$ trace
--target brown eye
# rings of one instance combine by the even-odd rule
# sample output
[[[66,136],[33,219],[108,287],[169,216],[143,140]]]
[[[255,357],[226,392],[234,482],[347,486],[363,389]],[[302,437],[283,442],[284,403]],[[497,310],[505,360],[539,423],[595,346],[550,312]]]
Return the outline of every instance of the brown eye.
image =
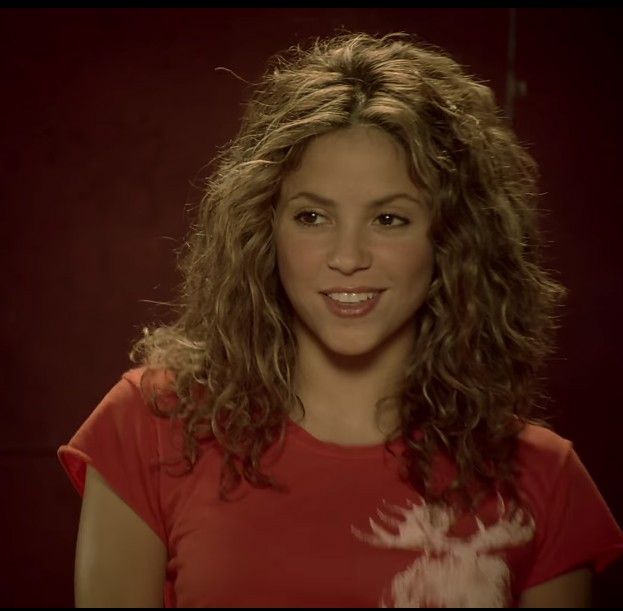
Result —
[[[409,224],[408,219],[399,216],[394,214],[386,213],[378,216],[377,218],[385,220],[389,222],[381,222],[381,225],[388,227],[394,227],[401,226]],[[397,218],[400,222],[399,224],[394,224],[391,222]]]
[[[294,217],[296,221],[303,225],[317,225],[320,223],[315,222],[319,218],[322,216],[322,215],[314,211],[302,211]]]

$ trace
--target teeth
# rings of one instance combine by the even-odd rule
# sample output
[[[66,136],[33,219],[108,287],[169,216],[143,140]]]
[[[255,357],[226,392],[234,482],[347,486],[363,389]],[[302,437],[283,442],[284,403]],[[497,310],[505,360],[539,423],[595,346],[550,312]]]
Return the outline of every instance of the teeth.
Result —
[[[365,301],[371,299],[375,297],[377,293],[375,291],[370,293],[332,293],[328,294],[329,297],[337,301],[344,303],[357,303]]]

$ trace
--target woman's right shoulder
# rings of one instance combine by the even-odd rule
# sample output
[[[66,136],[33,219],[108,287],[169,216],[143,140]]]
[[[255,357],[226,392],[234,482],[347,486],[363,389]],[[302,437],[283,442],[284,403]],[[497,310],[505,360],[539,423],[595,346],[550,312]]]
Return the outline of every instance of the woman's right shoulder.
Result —
[[[124,371],[94,407],[90,410],[69,441],[59,448],[59,456],[67,469],[72,461],[92,462],[86,458],[100,457],[107,460],[127,454],[131,448],[140,448],[146,455],[156,457],[162,450],[162,441],[167,438],[163,433],[170,423],[153,409],[151,393],[165,382],[162,372],[149,370],[145,367],[137,367]],[[84,466],[80,465],[81,476],[80,489],[83,484]]]
[[[149,368],[144,365],[126,370],[109,390],[95,409],[94,414],[100,410],[113,410],[118,413],[127,412],[132,413],[135,417],[156,418],[157,416],[153,409],[154,401],[162,415],[172,410],[177,403],[177,396],[173,388],[174,377],[167,370]]]
[[[131,368],[122,373],[117,385],[125,386],[132,389],[142,395],[155,392],[162,393],[171,391],[175,380],[174,374],[169,370],[162,368],[152,368],[144,365],[135,368]]]
[[[152,412],[143,389],[146,367],[137,367],[125,371],[110,385],[100,397],[99,401],[91,410],[82,426],[93,426],[101,421],[120,421],[129,419],[136,420],[150,420]]]
[[[128,384],[136,389],[140,389],[143,377],[147,370],[147,366],[142,366],[138,367],[132,368],[124,372],[120,377],[120,381],[125,380]]]

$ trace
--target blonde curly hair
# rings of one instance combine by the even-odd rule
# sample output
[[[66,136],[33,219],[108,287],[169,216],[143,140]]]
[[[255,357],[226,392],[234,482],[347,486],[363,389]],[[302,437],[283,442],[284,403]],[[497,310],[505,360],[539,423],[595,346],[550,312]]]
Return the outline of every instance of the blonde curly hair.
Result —
[[[293,386],[297,344],[291,330],[293,314],[278,277],[273,232],[276,204],[283,176],[299,163],[306,144],[316,136],[355,124],[375,125],[392,135],[405,147],[412,171],[432,201],[430,235],[435,254],[435,269],[427,298],[415,316],[417,338],[398,393],[381,400],[395,402],[401,418],[397,432],[406,440],[402,474],[430,503],[455,494],[473,501],[475,491],[507,486],[514,491],[513,455],[518,432],[527,421],[545,423],[534,416],[541,393],[538,373],[548,355],[554,351],[555,309],[568,292],[543,267],[541,249],[545,242],[539,230],[535,198],[537,167],[497,108],[491,89],[469,76],[442,51],[403,33],[376,36],[350,33],[315,41],[305,49],[298,45],[273,57],[251,96],[238,135],[217,157],[218,166],[210,177],[179,263],[183,278],[174,322],[148,329],[133,347],[131,358],[146,365],[145,375],[165,369],[177,401],[165,410],[147,376],[143,389],[155,412],[183,422],[185,459],[190,470],[199,457],[201,440],[215,439],[225,452],[219,491],[224,499],[244,478],[254,486],[282,488],[259,465],[264,452],[284,434],[289,415],[301,406]],[[441,492],[431,486],[431,458],[441,450],[457,464],[457,478],[451,487]]]

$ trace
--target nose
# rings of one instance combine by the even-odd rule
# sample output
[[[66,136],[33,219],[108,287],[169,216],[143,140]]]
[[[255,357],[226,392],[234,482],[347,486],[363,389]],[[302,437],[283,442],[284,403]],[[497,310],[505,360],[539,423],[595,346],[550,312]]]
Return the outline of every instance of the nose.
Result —
[[[337,232],[329,250],[328,257],[328,266],[332,269],[340,272],[344,274],[349,275],[361,269],[366,269],[370,267],[372,260],[371,253],[365,239],[356,228],[348,229],[344,228]]]

